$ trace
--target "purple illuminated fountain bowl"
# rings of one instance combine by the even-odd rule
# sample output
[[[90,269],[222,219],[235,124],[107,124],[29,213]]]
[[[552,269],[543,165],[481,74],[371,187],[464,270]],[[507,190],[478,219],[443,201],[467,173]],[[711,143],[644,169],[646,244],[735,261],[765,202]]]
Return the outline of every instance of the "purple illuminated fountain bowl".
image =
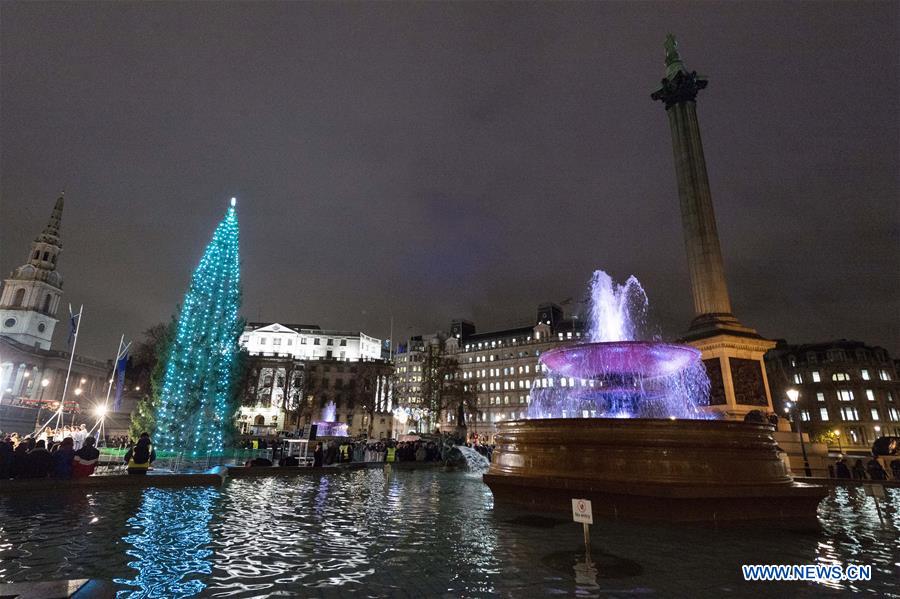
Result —
[[[550,371],[564,376],[583,379],[613,378],[624,377],[657,378],[677,374],[700,360],[700,351],[690,346],[648,341],[619,341],[576,344],[561,347],[550,350],[540,356],[540,360]]]

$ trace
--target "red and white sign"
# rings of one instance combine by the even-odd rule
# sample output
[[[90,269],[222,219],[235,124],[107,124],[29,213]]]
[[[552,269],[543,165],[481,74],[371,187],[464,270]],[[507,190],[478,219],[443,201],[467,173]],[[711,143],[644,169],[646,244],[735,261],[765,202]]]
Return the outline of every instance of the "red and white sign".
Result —
[[[573,519],[575,522],[587,524],[593,524],[591,501],[586,499],[572,499]]]

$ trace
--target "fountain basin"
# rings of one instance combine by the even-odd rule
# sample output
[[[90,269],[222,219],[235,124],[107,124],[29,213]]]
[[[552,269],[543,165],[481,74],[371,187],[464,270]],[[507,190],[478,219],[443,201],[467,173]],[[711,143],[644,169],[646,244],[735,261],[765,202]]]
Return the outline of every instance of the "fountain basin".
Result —
[[[689,346],[657,342],[639,341],[616,341],[575,344],[559,347],[548,351],[541,355],[540,360],[553,372],[564,376],[582,379],[625,378],[653,378],[673,375],[683,371],[700,358],[700,351]]]
[[[795,483],[778,455],[772,426],[729,421],[699,420],[577,418],[520,420],[499,423],[493,460],[484,480],[494,494],[496,504],[508,504],[541,511],[571,512],[571,498],[592,499],[594,514],[648,520],[712,522],[775,521],[792,528],[815,528],[818,502],[828,493],[825,487]]]

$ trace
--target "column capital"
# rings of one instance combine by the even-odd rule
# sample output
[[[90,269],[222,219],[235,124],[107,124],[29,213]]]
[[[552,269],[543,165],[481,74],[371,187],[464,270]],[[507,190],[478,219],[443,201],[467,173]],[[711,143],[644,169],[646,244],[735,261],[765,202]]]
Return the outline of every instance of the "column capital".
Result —
[[[677,104],[685,102],[694,102],[699,91],[707,87],[708,81],[705,77],[698,75],[696,71],[689,72],[682,70],[678,70],[673,76],[662,79],[660,88],[650,95],[653,100],[663,101],[667,110]]]

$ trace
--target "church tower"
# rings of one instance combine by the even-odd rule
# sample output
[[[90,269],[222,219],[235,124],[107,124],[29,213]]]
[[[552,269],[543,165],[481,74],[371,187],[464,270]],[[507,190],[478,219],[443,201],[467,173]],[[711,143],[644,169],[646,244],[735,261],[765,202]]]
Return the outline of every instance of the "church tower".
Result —
[[[5,281],[0,299],[0,335],[24,344],[46,350],[50,349],[52,337],[57,320],[56,316],[62,293],[62,277],[56,269],[59,254],[61,250],[60,227],[64,198],[62,193],[57,200],[49,220],[43,231],[32,243],[28,262],[15,269]]]

